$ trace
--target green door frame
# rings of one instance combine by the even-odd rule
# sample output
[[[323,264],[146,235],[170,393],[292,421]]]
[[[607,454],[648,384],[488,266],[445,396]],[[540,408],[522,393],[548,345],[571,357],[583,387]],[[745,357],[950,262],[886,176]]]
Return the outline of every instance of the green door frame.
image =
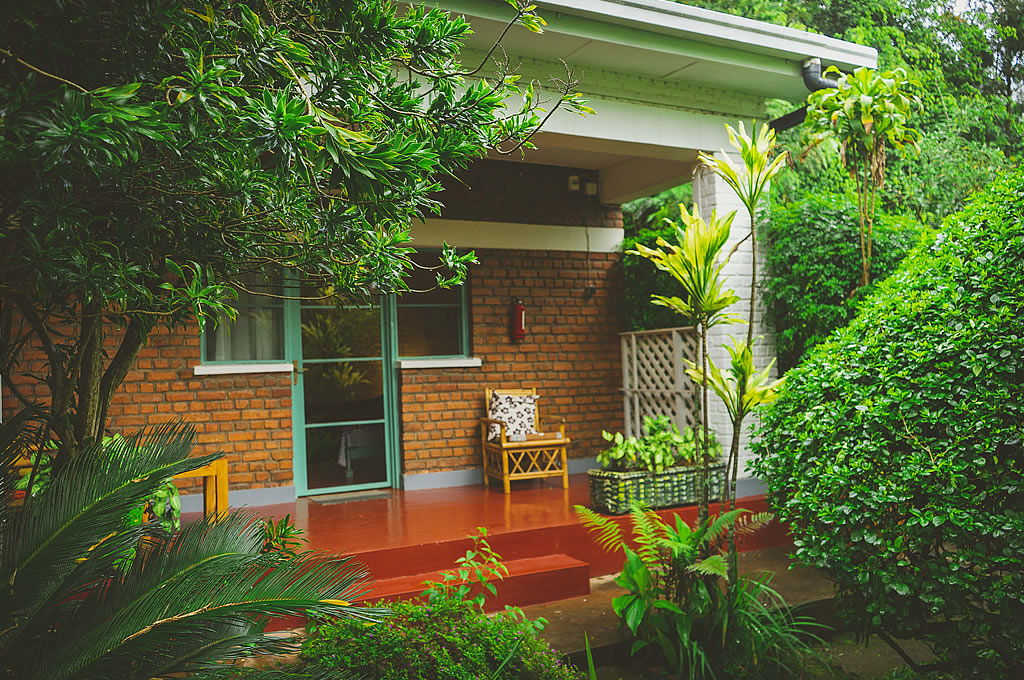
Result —
[[[396,372],[397,344],[397,321],[395,296],[389,295],[380,297],[382,384],[384,395],[384,420],[386,477],[385,481],[309,489],[306,462],[306,438],[301,321],[301,301],[294,299],[286,300],[284,313],[285,335],[285,353],[287,360],[292,362],[295,370],[292,381],[293,481],[297,496],[303,496],[382,488],[398,488],[400,484],[400,460],[399,417]]]

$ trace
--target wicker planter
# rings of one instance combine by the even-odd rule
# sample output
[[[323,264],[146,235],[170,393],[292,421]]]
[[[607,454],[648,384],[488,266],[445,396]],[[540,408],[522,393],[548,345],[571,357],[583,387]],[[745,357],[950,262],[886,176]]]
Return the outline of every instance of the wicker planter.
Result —
[[[626,514],[634,498],[647,507],[663,508],[697,503],[699,499],[698,482],[699,469],[695,467],[669,468],[661,473],[637,472],[616,472],[592,469],[588,471],[590,486],[591,507],[595,510],[609,514]],[[709,466],[710,500],[716,500],[725,478],[725,463],[717,463]]]

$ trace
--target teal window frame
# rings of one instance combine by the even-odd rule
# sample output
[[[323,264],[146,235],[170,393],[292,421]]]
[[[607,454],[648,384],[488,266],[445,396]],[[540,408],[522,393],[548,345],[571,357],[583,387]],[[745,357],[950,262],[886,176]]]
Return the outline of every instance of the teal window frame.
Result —
[[[287,306],[288,300],[276,298],[268,298],[281,307],[281,346],[282,354],[281,358],[261,359],[242,359],[220,360],[207,358],[208,342],[209,331],[207,329],[207,324],[214,323],[211,319],[203,317],[200,321],[200,365],[228,366],[233,365],[272,365],[291,362],[289,351],[287,334],[288,318]],[[270,304],[261,305],[246,303],[232,305],[235,309],[266,309],[276,305]],[[222,319],[219,323],[230,324],[234,322],[229,319]],[[282,290],[287,290],[291,284],[286,283],[282,286]]]
[[[470,317],[469,302],[468,279],[457,287],[460,300],[456,303],[427,303],[423,304],[411,303],[402,304],[396,294],[394,297],[394,303],[391,307],[392,321],[396,330],[394,354],[397,360],[419,360],[468,358],[472,356],[469,321]],[[433,308],[458,309],[459,320],[458,339],[459,346],[457,354],[406,355],[400,354],[398,348],[398,307],[417,308]]]

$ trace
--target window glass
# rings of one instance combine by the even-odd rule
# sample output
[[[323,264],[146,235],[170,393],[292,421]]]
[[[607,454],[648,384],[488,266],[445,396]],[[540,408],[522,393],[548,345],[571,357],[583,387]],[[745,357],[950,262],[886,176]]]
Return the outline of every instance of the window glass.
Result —
[[[205,361],[210,362],[228,361],[235,362],[282,361],[284,357],[284,317],[283,300],[258,293],[281,294],[281,284],[268,284],[260,275],[242,277],[242,284],[248,291],[238,290],[238,297],[232,304],[238,312],[234,322],[224,317],[215,327],[213,323],[208,323],[205,330]]]
[[[466,345],[464,329],[468,323],[464,285],[456,288],[442,289],[436,287],[436,271],[416,267],[406,279],[411,291],[397,297],[397,319],[398,353],[400,357],[432,357],[465,356],[470,351]],[[438,253],[420,252],[413,255],[413,260],[424,267],[436,267],[438,263]]]

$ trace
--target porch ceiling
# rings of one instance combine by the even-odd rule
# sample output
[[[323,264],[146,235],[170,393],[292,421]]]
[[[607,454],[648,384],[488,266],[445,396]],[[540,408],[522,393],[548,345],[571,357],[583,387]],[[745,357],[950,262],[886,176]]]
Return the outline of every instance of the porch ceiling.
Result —
[[[525,159],[529,162],[591,170],[599,172],[599,195],[603,204],[618,204],[688,182],[696,164],[698,151],[692,149],[585,137],[554,132],[542,132],[534,137],[537,149],[527,152]],[[502,160],[521,160],[517,155],[510,159],[493,153],[490,158]]]

